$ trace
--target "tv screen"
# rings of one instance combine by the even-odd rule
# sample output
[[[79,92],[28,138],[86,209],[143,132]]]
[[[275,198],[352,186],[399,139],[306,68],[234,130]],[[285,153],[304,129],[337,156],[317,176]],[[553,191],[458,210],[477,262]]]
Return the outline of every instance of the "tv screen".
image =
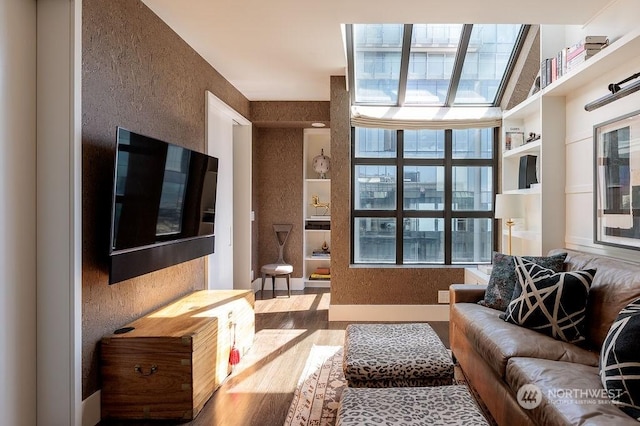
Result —
[[[209,254],[214,253],[214,232],[218,159],[183,147],[129,131],[119,127],[117,133],[114,179],[112,199],[110,261],[110,284]]]

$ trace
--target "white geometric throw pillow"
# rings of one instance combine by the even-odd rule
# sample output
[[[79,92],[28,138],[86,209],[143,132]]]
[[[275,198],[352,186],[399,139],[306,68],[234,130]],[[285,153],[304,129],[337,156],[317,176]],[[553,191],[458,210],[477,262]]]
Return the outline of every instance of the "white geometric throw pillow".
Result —
[[[600,377],[603,385],[612,401],[623,411],[635,419],[640,421],[640,299],[632,302],[620,311],[619,315],[610,328],[601,349],[600,358]]]
[[[516,257],[516,273],[519,283],[514,292],[514,296],[505,313],[505,321],[534,330],[566,342],[574,343],[584,340],[584,324],[589,291],[596,269],[558,273],[522,258]]]

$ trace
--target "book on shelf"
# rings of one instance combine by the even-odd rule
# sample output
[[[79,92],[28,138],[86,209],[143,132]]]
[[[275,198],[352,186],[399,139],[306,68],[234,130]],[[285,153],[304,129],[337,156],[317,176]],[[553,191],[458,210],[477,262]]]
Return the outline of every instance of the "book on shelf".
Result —
[[[312,215],[311,214],[310,219],[315,220],[330,220],[331,216],[329,215]]]
[[[584,39],[584,43],[591,43],[608,44],[608,36],[598,35],[586,35]]]
[[[331,279],[331,275],[329,274],[319,274],[315,272],[311,274],[310,273],[309,279],[312,280],[329,280]]]
[[[609,44],[607,43],[584,43],[583,45],[585,49],[597,50],[601,50]]]
[[[330,258],[330,250],[316,249],[314,250],[313,250],[311,255],[312,257],[323,258]]]
[[[585,50],[579,55],[573,58],[572,60],[567,63],[567,70],[570,71],[574,69],[596,54],[598,52],[592,53],[588,52],[590,51]]]
[[[310,230],[330,230],[330,223],[332,223],[328,220],[314,220],[308,219],[305,224],[305,229]]]
[[[585,36],[584,38],[570,46],[564,48],[557,52],[555,56],[548,58],[542,60],[540,66],[540,87],[544,88],[575,68],[583,62],[598,53],[609,44],[608,36]]]
[[[567,51],[567,61],[569,62],[579,57],[584,56],[590,57],[600,52],[602,49],[601,47],[591,48],[585,45],[581,45],[571,52]]]
[[[312,280],[330,280],[331,276],[330,272],[330,268],[326,267],[318,267],[310,274],[309,279]]]
[[[567,53],[566,54],[567,61],[569,61],[584,51],[585,48],[584,45],[585,44],[577,43],[565,49]]]

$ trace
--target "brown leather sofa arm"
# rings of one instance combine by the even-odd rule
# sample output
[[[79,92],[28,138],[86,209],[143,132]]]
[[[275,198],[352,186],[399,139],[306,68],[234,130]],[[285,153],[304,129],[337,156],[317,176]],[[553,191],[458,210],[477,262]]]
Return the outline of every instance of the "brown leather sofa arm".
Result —
[[[465,284],[453,284],[449,286],[450,296],[450,304],[459,303],[475,303],[483,299],[487,285]]]

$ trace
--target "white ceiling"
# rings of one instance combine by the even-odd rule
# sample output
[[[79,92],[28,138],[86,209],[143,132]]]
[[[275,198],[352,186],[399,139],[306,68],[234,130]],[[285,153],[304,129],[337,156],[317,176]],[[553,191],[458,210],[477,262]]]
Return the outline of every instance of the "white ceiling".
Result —
[[[397,0],[393,1],[359,0],[184,0],[142,0],[149,7],[221,74],[251,101],[325,101],[329,100],[329,76],[334,75],[345,75],[346,62],[340,25],[347,23],[516,23],[585,24],[614,0],[486,0]]]

